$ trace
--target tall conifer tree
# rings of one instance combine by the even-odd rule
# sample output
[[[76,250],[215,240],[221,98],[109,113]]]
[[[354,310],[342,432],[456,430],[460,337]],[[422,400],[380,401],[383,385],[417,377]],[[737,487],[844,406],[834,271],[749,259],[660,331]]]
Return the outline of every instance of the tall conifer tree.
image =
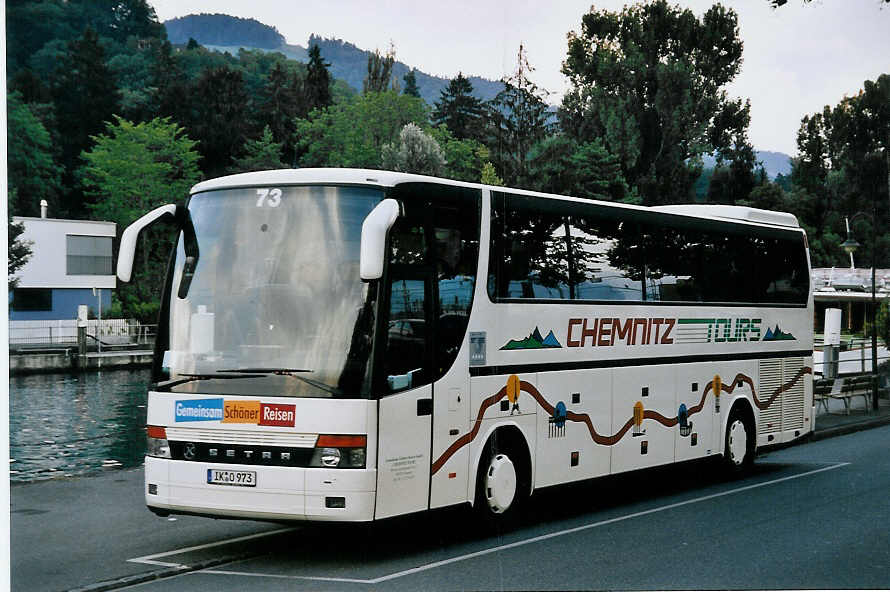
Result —
[[[307,67],[307,74],[305,87],[307,108],[309,112],[315,109],[323,109],[330,105],[332,101],[331,90],[330,91],[331,78],[328,68],[330,64],[324,61],[321,55],[319,46],[316,44],[311,47],[309,51],[309,61]]]
[[[80,38],[69,43],[67,52],[62,59],[53,78],[52,93],[55,107],[58,136],[61,147],[61,163],[65,170],[64,185],[74,188],[74,170],[79,164],[79,154],[91,144],[90,136],[101,132],[106,124],[119,109],[120,96],[113,73],[107,65],[104,51],[94,30],[87,28]],[[82,196],[75,192],[69,196],[65,214],[77,217],[82,217]]]
[[[473,87],[470,81],[460,73],[457,77],[451,80],[447,88],[441,92],[439,101],[435,103],[435,108],[432,114],[432,121],[434,125],[444,124],[457,139],[479,139],[484,110],[481,101],[473,95]]]
[[[417,85],[415,73],[413,69],[404,75],[403,80],[405,84],[403,91],[403,94],[416,97],[421,97],[419,89]]]

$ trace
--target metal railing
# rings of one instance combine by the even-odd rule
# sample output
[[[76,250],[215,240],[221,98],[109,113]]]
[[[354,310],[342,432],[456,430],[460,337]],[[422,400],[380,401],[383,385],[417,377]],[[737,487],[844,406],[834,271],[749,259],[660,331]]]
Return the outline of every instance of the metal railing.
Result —
[[[27,321],[9,320],[9,349],[35,347],[68,346],[77,345],[78,329],[77,320]],[[95,319],[87,320],[86,331],[88,341],[94,344],[101,343],[103,347],[131,347],[144,346],[147,350],[153,346],[157,330],[157,325],[144,324],[132,319],[103,319],[101,322]]]

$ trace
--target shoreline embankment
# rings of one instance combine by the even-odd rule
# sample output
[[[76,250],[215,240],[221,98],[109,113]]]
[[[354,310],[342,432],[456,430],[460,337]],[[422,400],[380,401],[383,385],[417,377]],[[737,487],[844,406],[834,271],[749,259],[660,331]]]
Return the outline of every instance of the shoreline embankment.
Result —
[[[128,350],[105,352],[89,352],[84,355],[78,354],[77,346],[66,348],[51,348],[27,351],[9,351],[9,375],[20,375],[48,373],[92,371],[106,369],[126,369],[150,367],[153,359],[153,352],[149,350]]]

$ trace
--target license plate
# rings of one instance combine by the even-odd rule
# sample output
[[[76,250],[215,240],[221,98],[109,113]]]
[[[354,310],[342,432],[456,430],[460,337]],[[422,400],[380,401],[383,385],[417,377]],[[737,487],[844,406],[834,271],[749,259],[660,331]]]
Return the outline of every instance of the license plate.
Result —
[[[237,471],[213,469],[207,469],[207,483],[212,484],[236,486],[256,487],[256,471]]]

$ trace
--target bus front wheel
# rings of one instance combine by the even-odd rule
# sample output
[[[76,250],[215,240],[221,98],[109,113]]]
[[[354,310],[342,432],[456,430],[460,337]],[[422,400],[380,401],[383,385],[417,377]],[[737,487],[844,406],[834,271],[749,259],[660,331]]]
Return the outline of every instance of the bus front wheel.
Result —
[[[755,452],[755,439],[754,426],[749,414],[737,406],[730,414],[727,424],[724,445],[724,465],[731,474],[739,474],[744,472],[752,466]]]
[[[517,510],[528,495],[528,468],[519,446],[504,437],[500,443],[496,433],[484,447],[477,473],[477,486],[474,507],[488,522],[499,524],[507,523],[517,514]]]

